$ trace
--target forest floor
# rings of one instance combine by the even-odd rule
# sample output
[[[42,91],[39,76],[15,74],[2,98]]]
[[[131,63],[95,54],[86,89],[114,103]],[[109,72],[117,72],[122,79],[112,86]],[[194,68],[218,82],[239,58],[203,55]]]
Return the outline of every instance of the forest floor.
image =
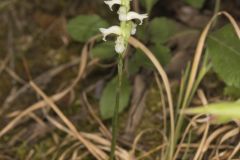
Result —
[[[74,0],[0,0],[0,160],[40,160],[70,159],[74,160],[81,159],[95,159],[89,150],[99,150],[101,156],[108,155],[111,133],[111,120],[105,120],[101,119],[99,108],[99,100],[104,87],[109,80],[116,74],[116,64],[114,59],[104,62],[89,57],[87,67],[83,70],[84,58],[80,56],[85,53],[84,44],[72,41],[67,31],[67,22],[76,15],[95,14],[114,22],[114,17],[110,15],[102,1]],[[162,114],[164,102],[160,98],[162,94],[159,90],[159,79],[154,70],[144,69],[129,78],[133,89],[129,106],[120,116],[120,125],[118,142],[119,146],[118,153],[123,160],[130,155],[140,159],[147,159],[152,160],[161,159],[161,151],[167,139],[163,128],[168,129],[169,124],[163,121],[170,117]],[[218,159],[225,160],[237,146],[240,140],[239,128],[235,122],[228,123],[223,125],[208,125],[204,118],[193,121],[191,115],[185,119],[193,124],[186,133],[187,137],[184,142],[178,145],[179,151],[177,160],[185,156],[192,160],[201,147],[200,154],[202,159]],[[162,16],[170,18],[183,26],[196,30],[201,31],[211,18],[214,12],[214,1],[207,1],[202,9],[196,9],[178,0],[161,0],[154,7],[150,17],[151,19]],[[167,45],[171,47],[172,57],[165,69],[170,79],[171,89],[176,102],[182,72],[188,62],[192,60],[200,31],[196,34],[185,36],[168,41]],[[224,94],[225,85],[216,74],[210,71],[202,81],[192,101],[191,106],[201,106],[205,99],[209,103],[221,100],[231,100],[237,98]],[[227,10],[240,23],[240,4],[236,1],[222,0],[221,10]],[[227,21],[222,19],[218,24],[223,24]],[[164,114],[169,114],[167,109]],[[84,144],[82,139],[87,140]],[[74,84],[75,79],[78,83]]]

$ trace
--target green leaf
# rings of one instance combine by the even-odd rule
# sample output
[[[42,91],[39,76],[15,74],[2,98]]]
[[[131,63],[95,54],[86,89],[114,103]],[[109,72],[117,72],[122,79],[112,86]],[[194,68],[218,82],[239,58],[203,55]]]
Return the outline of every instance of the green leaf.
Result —
[[[91,37],[98,33],[99,33],[99,28],[108,26],[108,23],[100,17],[96,15],[81,15],[71,19],[68,23],[67,28],[68,32],[73,39],[80,42],[84,42],[88,40]]]
[[[100,102],[100,109],[101,117],[104,119],[108,119],[113,117],[114,110],[116,98],[116,97],[117,77],[116,77],[110,81],[105,88],[101,97]],[[120,100],[119,113],[121,113],[127,106],[129,102],[131,91],[131,86],[127,78],[125,77],[123,77],[121,92]]]
[[[215,32],[210,35],[207,42],[208,50],[211,59],[213,64],[213,67],[216,72],[220,77],[228,86],[232,86],[238,88],[240,88],[240,41],[236,35],[231,25],[226,25],[226,26]]]
[[[158,0],[140,0],[141,5],[146,8],[147,12],[150,13],[152,8],[156,3]]]
[[[228,86],[224,88],[224,95],[231,96],[233,98],[240,98],[240,88],[232,87],[233,86]]]
[[[114,42],[107,41],[107,42],[102,43],[97,45],[92,49],[91,53],[93,58],[96,58],[105,59],[113,57],[113,56],[117,54],[115,54],[114,46]]]
[[[205,0],[184,0],[185,2],[194,7],[199,9],[202,8],[205,2]]]
[[[141,50],[138,49],[137,51],[129,62],[128,67],[129,65],[129,71],[130,73],[134,73],[138,71],[140,67],[144,67],[146,68],[153,69],[154,67],[154,66],[150,60],[143,54]],[[160,44],[155,45],[151,46],[150,45],[150,50],[154,53],[156,57],[160,62],[163,66],[167,65],[169,62],[171,58],[171,52],[169,48],[164,46]]]
[[[164,43],[172,36],[177,32],[177,29],[176,22],[170,19],[163,17],[161,18],[155,18],[150,22],[149,27],[149,32],[151,41],[158,44],[159,43]]]
[[[136,37],[143,42],[147,42],[146,41],[148,38],[148,34],[146,33],[147,27],[146,23],[145,23],[142,25],[138,26],[136,34]]]
[[[193,108],[184,110],[183,113],[188,114],[209,114],[214,117],[211,119],[213,123],[225,123],[234,120],[240,120],[240,103],[239,101],[237,102],[225,102],[212,104],[206,105],[208,106]]]
[[[162,66],[166,66],[170,61],[171,57],[171,52],[169,48],[165,46],[158,44],[155,45],[151,47],[150,46],[150,50],[154,53],[156,57],[160,62]]]

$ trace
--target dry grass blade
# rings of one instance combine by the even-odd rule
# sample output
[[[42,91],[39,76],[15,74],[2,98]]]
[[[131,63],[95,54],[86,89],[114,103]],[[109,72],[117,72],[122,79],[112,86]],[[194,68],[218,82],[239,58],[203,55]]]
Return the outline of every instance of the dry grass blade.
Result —
[[[105,136],[111,139],[111,134],[109,130],[107,128],[103,123],[99,117],[97,116],[92,108],[92,107],[89,102],[88,100],[85,92],[83,92],[81,96],[82,101],[84,102],[87,107],[87,108],[89,111],[91,115],[99,125],[104,133]]]
[[[239,134],[239,128],[235,128],[233,129],[228,132],[221,138],[220,143],[221,144],[232,137],[237,136],[235,135]]]
[[[0,138],[16,125],[20,119],[36,110],[43,108],[46,106],[46,102],[48,103],[66,124],[73,132],[78,139],[82,142],[97,159],[101,160],[105,160],[108,156],[103,152],[101,150],[97,149],[90,143],[84,138],[80,135],[78,133],[76,129],[66,117],[61,112],[54,103],[54,101],[58,101],[59,100],[69,93],[75,86],[83,76],[87,65],[88,53],[88,44],[95,40],[99,38],[99,35],[93,37],[84,45],[81,56],[81,61],[77,78],[74,81],[70,86],[61,92],[57,94],[56,94],[50,98],[45,95],[34,83],[35,82],[30,82],[31,87],[44,98],[44,101],[41,101],[31,106],[27,109],[22,112],[15,118],[4,127],[0,132]]]
[[[76,160],[82,160],[87,156],[89,155],[89,152],[84,152],[83,154],[79,156]]]
[[[132,148],[130,152],[132,154],[132,158],[134,156],[137,149],[137,145],[143,135],[149,132],[151,132],[155,130],[153,129],[146,129],[142,131],[136,136],[136,139],[135,137],[134,141],[132,145]],[[164,138],[164,146],[167,144],[168,140],[164,133],[163,133],[160,131],[159,131]],[[158,131],[157,129],[156,131]],[[142,157],[141,155],[140,157]],[[139,159],[138,157],[137,159]]]
[[[107,155],[99,149],[96,147],[90,142],[86,139],[78,132],[76,128],[68,119],[59,109],[50,98],[45,95],[41,89],[36,86],[34,82],[30,82],[31,87],[42,97],[45,101],[54,111],[60,118],[71,131],[74,135],[77,138],[84,144],[89,151],[90,152],[99,160],[105,160],[107,157]]]
[[[225,145],[209,145],[209,149],[216,149],[217,146],[219,149],[233,149],[234,147],[233,146]],[[181,146],[183,148],[198,148],[199,144],[197,143],[192,143],[190,144],[186,143],[182,143]]]
[[[238,135],[239,133],[239,128],[236,128],[232,130],[225,134],[222,138],[220,142],[220,144],[221,144],[228,139],[230,139],[230,138]],[[228,160],[231,160],[235,154],[240,148],[240,143],[238,143],[238,144],[234,149],[232,153],[229,157]]]
[[[196,115],[196,116],[192,118],[190,122],[189,121],[188,125],[185,130],[183,134],[179,144],[174,155],[173,160],[177,159],[179,153],[180,153],[182,145],[183,144],[186,137],[189,132],[191,127],[193,126],[195,122],[193,121],[197,121],[195,120],[201,116],[202,115]]]
[[[133,156],[134,156],[136,151],[137,145],[140,140],[140,139],[143,135],[149,131],[152,131],[150,129],[146,129],[146,130],[141,131],[136,137],[134,140],[133,145],[132,143],[132,148],[130,152],[132,155]]]
[[[208,120],[206,123],[206,127],[201,141],[198,149],[194,157],[194,160],[201,159],[201,155],[203,155],[204,151],[204,145],[206,141],[207,137],[209,131],[210,123]],[[201,100],[203,104],[203,105],[207,105],[208,104],[207,99],[203,91],[201,90],[199,90],[198,93],[198,95]]]
[[[30,151],[26,157],[26,160],[30,160],[34,158],[32,158],[34,155],[34,150],[33,149],[31,150]]]
[[[204,106],[208,104],[207,97],[205,95],[204,91],[201,89],[200,88],[197,92],[198,96],[201,101],[203,105]]]
[[[68,94],[76,85],[83,76],[87,65],[88,53],[88,45],[93,41],[94,41],[100,37],[99,35],[92,37],[84,46],[81,55],[79,70],[78,74],[76,78],[72,84],[68,87],[59,93],[55,94],[56,95],[51,96],[51,100],[56,101],[58,101]],[[45,107],[46,104],[44,100],[42,101],[40,101],[32,105],[25,110],[23,111],[15,118],[10,122],[2,129],[0,131],[0,138],[16,125],[19,120],[30,113],[34,111]]]
[[[216,130],[209,136],[208,135],[208,139],[207,139],[203,148],[203,151],[206,152],[209,147],[212,141],[213,142],[216,138],[217,140],[217,137],[227,131],[233,127],[228,125],[226,126],[224,126]]]
[[[69,135],[73,136],[74,138],[74,136],[73,132],[66,127],[61,124],[56,120],[48,115],[46,115],[47,120],[54,126],[60,130],[64,131],[65,132]]]
[[[65,160],[67,155],[74,149],[78,147],[79,149],[79,144],[80,146],[79,142],[77,142],[75,143],[71,146],[65,150],[64,151],[58,159],[59,160]]]
[[[51,81],[51,79],[66,69],[75,65],[79,64],[80,60],[80,58],[77,58],[65,64],[61,65],[49,70],[37,77],[33,80],[36,84],[44,84],[44,85]],[[2,108],[0,111],[0,115],[2,115],[6,109],[10,107],[13,102],[27,91],[30,87],[29,83],[26,83],[25,85],[20,88],[16,91],[12,92],[5,100],[3,103]]]
[[[235,128],[229,131],[221,138],[220,143],[219,145],[223,144],[225,141],[233,137],[238,135],[239,133],[239,128]],[[238,143],[238,146],[236,146],[232,153],[230,157],[227,158],[229,159],[227,160],[232,160],[230,159],[229,158],[234,158],[233,157],[236,151],[238,151],[240,148],[238,147],[240,147]],[[219,155],[219,151],[218,149],[216,154]]]
[[[106,139],[97,134],[85,133],[82,132],[78,134],[80,134],[85,138],[94,142],[96,148],[101,148],[105,150],[109,151],[110,145],[110,141]],[[54,119],[49,116],[47,116],[47,118],[54,126],[72,136],[76,138],[78,138],[75,133],[71,130],[67,128]],[[129,154],[124,150],[119,147],[117,147],[116,155],[117,155],[123,160],[127,160],[129,159],[125,157],[129,157]],[[71,150],[68,151],[63,153],[61,157],[65,158],[64,157],[68,154],[67,153],[71,151]]]
[[[78,148],[74,150],[72,155],[71,160],[76,160],[77,158],[77,154],[78,156],[79,149]]]
[[[7,65],[10,59],[10,58],[9,54],[7,57],[6,55],[6,59],[5,57],[3,61],[1,61],[0,68],[0,76],[2,72],[3,72]]]
[[[156,68],[163,81],[163,83],[165,87],[166,90],[169,107],[170,115],[171,133],[170,138],[170,145],[168,146],[173,146],[174,142],[175,132],[175,122],[174,113],[173,102],[171,90],[169,80],[166,73],[161,65],[157,59],[151,51],[143,44],[139,41],[133,37],[130,37],[129,39],[129,43],[136,48],[138,48],[142,50],[145,55],[149,58]],[[173,154],[173,148],[172,147],[170,151],[169,152],[171,158]]]
[[[152,154],[158,151],[163,149],[167,144],[162,144],[152,149],[146,153],[142,155],[141,156],[136,158],[136,160],[146,159],[148,157]]]
[[[160,131],[159,131],[164,138],[164,144],[162,144],[154,148],[140,156],[136,158],[137,160],[144,159],[150,155],[160,150],[164,149],[164,148],[167,144],[168,141],[166,136],[165,135],[165,134]],[[142,131],[141,131],[134,140],[132,147],[132,150],[130,151],[131,157],[135,157],[135,152],[137,147],[137,143],[139,142],[141,137],[148,132],[151,132],[155,130],[153,129],[147,129]]]
[[[240,141],[233,151],[229,157],[228,160],[232,160],[235,155],[235,154],[239,153],[240,149]]]
[[[45,101],[40,101],[32,105],[23,111],[19,113],[17,117],[16,117],[10,122],[2,129],[1,128],[0,134],[0,138],[15,126],[18,122],[19,121],[24,117],[30,114],[35,111],[45,107],[46,105]],[[70,88],[72,87],[68,88],[63,91],[52,96],[51,99],[53,101],[57,101],[61,99],[70,92],[72,88]]]
[[[40,109],[46,106],[46,103],[44,101],[40,101],[29,107],[25,110],[23,111],[16,117],[10,122],[2,129],[1,128],[0,134],[0,138],[4,135],[15,126],[18,122],[19,121],[24,117],[35,111]],[[65,92],[60,92],[62,93],[57,94],[50,98],[54,101],[55,101],[59,100],[65,96]]]
[[[207,139],[203,148],[203,152],[206,152],[209,147],[212,141],[213,142],[216,138],[217,140],[217,137],[227,131],[233,127],[228,125],[226,126],[224,126],[216,130],[209,136],[208,135],[208,139]]]
[[[18,75],[16,75],[18,74],[14,72],[11,68],[7,67],[5,67],[5,70],[9,75],[11,77],[17,82],[21,84],[25,84],[26,82]]]
[[[47,126],[42,119],[35,114],[34,113],[30,113],[29,116],[33,119],[42,127],[47,127]]]
[[[88,139],[96,143],[99,147],[100,148],[104,149],[102,150],[110,151],[110,145],[111,145],[110,141],[102,137],[97,134],[83,133],[82,134],[83,136]],[[118,157],[123,160],[130,160],[132,159],[129,159],[130,155],[126,150],[118,146],[117,146],[115,151],[117,156]]]
[[[201,156],[204,152],[204,145],[206,141],[208,134],[209,130],[210,122],[207,122],[206,126],[202,139],[200,143],[197,151],[194,157],[194,160],[202,159],[200,158]]]

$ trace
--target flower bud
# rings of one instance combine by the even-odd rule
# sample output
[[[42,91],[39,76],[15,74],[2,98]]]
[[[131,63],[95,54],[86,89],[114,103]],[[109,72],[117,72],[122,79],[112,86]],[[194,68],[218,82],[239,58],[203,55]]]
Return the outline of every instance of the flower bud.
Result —
[[[135,35],[137,30],[136,27],[138,26],[134,23],[132,23],[131,35]]]
[[[116,43],[115,46],[115,51],[120,54],[123,53],[126,47],[125,46],[125,42],[123,37],[122,36],[118,36],[116,41],[114,42]]]

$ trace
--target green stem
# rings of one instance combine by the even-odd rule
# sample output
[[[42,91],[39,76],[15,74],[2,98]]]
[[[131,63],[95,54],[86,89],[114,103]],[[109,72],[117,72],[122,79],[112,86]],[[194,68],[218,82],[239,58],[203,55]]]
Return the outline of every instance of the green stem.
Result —
[[[119,118],[118,114],[119,108],[120,96],[122,85],[123,69],[123,54],[117,54],[119,55],[118,58],[118,79],[116,91],[116,101],[114,110],[114,114],[112,122],[112,140],[111,147],[110,160],[114,160],[115,154],[116,143],[117,139],[118,129],[118,124]]]
[[[120,53],[122,54],[118,54],[118,77],[116,91],[116,98],[114,112],[112,123],[112,139],[110,156],[110,160],[114,160],[115,154],[116,144],[117,140],[118,128],[119,122],[118,124],[119,118],[119,114],[118,116],[120,102],[121,90],[122,86],[123,68],[123,61],[124,53]],[[127,46],[127,45],[131,30],[131,22],[123,21],[122,21],[120,25],[120,27],[121,25],[122,35],[125,41],[125,46]],[[130,0],[121,0],[121,7],[125,7],[127,11],[127,13],[130,9]]]
[[[214,13],[215,14],[216,14],[220,11],[221,7],[221,0],[216,0],[215,4]]]
[[[221,0],[216,0],[215,5],[214,11],[214,15],[215,15],[220,11],[221,7]],[[217,17],[216,19],[213,23],[212,25],[214,29],[215,25],[216,26],[218,19]]]

